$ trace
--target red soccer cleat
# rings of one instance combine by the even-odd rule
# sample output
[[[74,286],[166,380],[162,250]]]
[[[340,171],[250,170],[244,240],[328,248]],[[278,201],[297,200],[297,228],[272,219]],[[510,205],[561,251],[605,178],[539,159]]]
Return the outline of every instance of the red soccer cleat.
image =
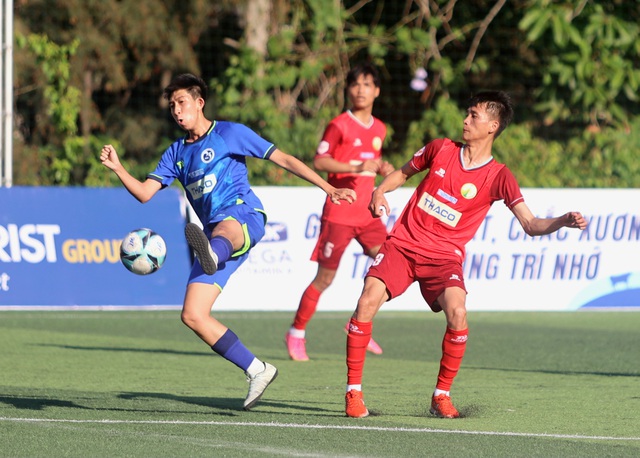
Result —
[[[348,417],[357,418],[363,418],[368,416],[369,412],[365,405],[363,400],[361,391],[351,390],[345,394],[345,412]]]
[[[443,418],[459,418],[459,413],[453,405],[450,397],[445,394],[441,394],[437,396],[432,396],[432,400],[431,404],[430,413],[438,417]]]

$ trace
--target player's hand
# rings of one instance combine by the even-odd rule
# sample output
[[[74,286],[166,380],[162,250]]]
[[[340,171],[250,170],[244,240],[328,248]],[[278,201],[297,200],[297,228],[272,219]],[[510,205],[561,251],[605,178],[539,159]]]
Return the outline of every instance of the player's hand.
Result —
[[[386,161],[382,161],[381,165],[380,165],[378,173],[383,176],[386,176],[393,172],[395,169],[392,164]]]
[[[570,212],[564,215],[566,221],[564,226],[572,228],[577,228],[583,231],[587,227],[588,223],[587,221],[580,212]]]
[[[103,165],[109,169],[114,170],[121,165],[118,155],[115,148],[111,145],[104,145],[101,151],[100,156],[100,160]]]
[[[359,165],[359,171],[360,173],[367,172],[375,175],[376,174],[378,173],[380,167],[379,163],[375,160],[372,160],[368,159],[370,160],[366,160]]]
[[[369,205],[369,209],[373,217],[376,218],[380,217],[386,214],[387,216],[390,212],[390,210],[388,202],[384,196],[384,194],[374,191]]]
[[[356,201],[357,196],[355,191],[351,189],[345,188],[337,188],[332,191],[329,195],[331,202],[339,206],[343,200],[348,202],[350,204]]]

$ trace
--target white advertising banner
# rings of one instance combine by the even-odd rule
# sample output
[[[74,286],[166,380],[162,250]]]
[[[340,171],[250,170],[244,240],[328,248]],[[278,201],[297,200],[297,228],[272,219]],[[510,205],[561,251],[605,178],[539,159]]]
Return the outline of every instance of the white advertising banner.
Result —
[[[541,217],[556,216],[573,210],[582,212],[590,223],[585,231],[566,228],[547,236],[531,238],[525,234],[517,221],[502,202],[495,203],[475,237],[468,245],[464,271],[468,292],[467,304],[469,310],[558,311],[599,308],[626,309],[640,308],[640,205],[640,190],[606,189],[523,189],[525,200],[534,214]],[[266,236],[252,249],[249,259],[231,279],[215,306],[216,310],[270,310],[295,311],[304,290],[315,276],[317,264],[309,260],[318,236],[324,194],[315,187],[256,187],[255,191],[264,203],[269,219]],[[321,297],[318,310],[333,311],[352,311],[355,307],[370,260],[354,240],[346,251],[333,284]],[[414,283],[406,293],[384,305],[382,310],[429,310]],[[413,188],[402,188],[386,195],[393,211],[385,220],[390,228],[413,192]]]

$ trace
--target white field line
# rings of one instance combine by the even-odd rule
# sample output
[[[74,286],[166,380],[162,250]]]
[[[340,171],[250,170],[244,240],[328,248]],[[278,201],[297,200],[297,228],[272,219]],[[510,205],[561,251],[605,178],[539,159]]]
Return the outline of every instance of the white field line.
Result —
[[[137,424],[160,425],[194,425],[213,426],[260,427],[275,428],[331,430],[335,429],[346,430],[356,430],[411,433],[456,434],[465,435],[525,437],[532,438],[579,439],[605,441],[640,441],[640,437],[627,437],[595,436],[575,434],[524,433],[514,432],[486,431],[474,431],[422,428],[384,427],[357,425],[323,425],[269,422],[265,423],[255,422],[192,421],[183,421],[177,420],[173,421],[129,420],[86,420],[4,417],[0,417],[1,422],[50,423],[97,424]]]

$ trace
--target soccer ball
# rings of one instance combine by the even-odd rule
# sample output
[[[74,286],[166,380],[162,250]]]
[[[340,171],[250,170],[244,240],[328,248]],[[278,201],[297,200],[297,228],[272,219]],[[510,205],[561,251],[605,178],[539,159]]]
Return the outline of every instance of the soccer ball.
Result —
[[[124,266],[130,271],[138,275],[145,275],[150,274],[160,269],[164,262],[166,257],[166,245],[164,240],[160,235],[148,228],[141,228],[130,232],[126,235],[122,241],[120,251],[120,259]]]

